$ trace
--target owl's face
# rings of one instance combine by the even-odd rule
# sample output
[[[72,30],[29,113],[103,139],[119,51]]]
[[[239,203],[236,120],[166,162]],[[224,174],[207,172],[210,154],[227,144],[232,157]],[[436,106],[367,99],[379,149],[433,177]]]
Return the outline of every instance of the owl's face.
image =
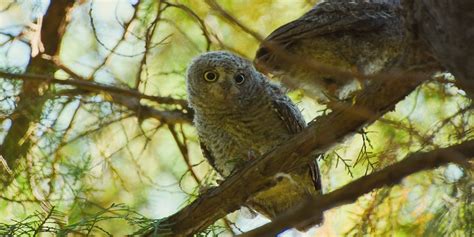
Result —
[[[203,54],[194,59],[188,68],[187,75],[187,86],[189,99],[191,103],[200,103],[213,104],[231,107],[245,104],[249,97],[257,91],[263,76],[254,69],[250,62],[242,58],[225,51],[216,51]]]

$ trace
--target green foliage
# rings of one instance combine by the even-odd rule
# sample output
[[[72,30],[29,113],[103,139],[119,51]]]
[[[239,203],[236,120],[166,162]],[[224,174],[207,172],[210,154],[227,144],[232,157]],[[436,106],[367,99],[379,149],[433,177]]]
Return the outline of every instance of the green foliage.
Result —
[[[135,234],[139,234],[151,226],[153,226],[156,221],[146,218],[132,210],[123,204],[113,204],[109,207],[96,212],[91,215],[83,215],[75,220],[73,216],[66,222],[67,219],[66,214],[56,210],[53,206],[46,207],[44,203],[42,211],[35,211],[35,213],[20,220],[14,220],[12,224],[0,224],[0,235],[5,236],[37,235],[43,233],[52,233],[58,236],[68,236],[68,234],[97,235],[103,235],[112,236],[114,235],[99,225],[103,221],[112,222],[117,219],[121,223],[127,224],[131,227],[139,230]]]
[[[13,183],[0,187],[0,236],[15,236],[48,233],[61,236],[73,235],[116,236],[144,233],[157,227],[161,220],[191,202],[201,190],[217,184],[218,177],[202,157],[194,128],[188,124],[169,124],[164,120],[143,116],[144,108],[132,110],[122,105],[108,92],[95,93],[71,86],[44,83],[44,91],[48,91],[47,101],[38,118],[20,142],[32,141],[15,174]],[[213,10],[203,1],[164,1],[144,0],[133,6],[127,1],[78,1],[71,15],[58,58],[62,65],[85,79],[132,90],[143,94],[184,99],[186,94],[184,80],[187,63],[195,56],[207,50],[229,50],[252,59],[259,42]],[[430,82],[421,86],[384,117],[334,148],[319,161],[322,167],[324,192],[331,191],[355,179],[403,159],[409,153],[436,149],[474,138],[474,119],[472,105],[452,83],[452,76],[446,75],[447,82]],[[360,198],[356,203],[327,211],[325,224],[314,232],[320,235],[389,236],[472,236],[473,225],[472,174],[462,167],[450,168],[443,167],[411,176],[395,187],[377,190]],[[218,1],[222,6],[246,26],[265,36],[279,26],[299,16],[311,7],[314,1],[280,1]],[[29,19],[37,19],[38,1],[6,1],[0,3],[0,20],[9,19],[0,28],[0,67],[2,71],[23,72],[26,68],[17,62],[30,58],[30,51],[15,51],[15,60],[7,51],[16,49],[12,42],[27,45],[28,41],[19,31],[28,32]],[[20,96],[22,81],[0,79],[0,139],[2,143],[11,126]],[[248,229],[253,223],[238,213],[234,213],[210,226],[197,236],[215,236]],[[299,91],[290,92],[308,121],[327,112]],[[184,111],[183,105],[157,103],[152,100],[140,99],[145,108],[168,112]],[[59,78],[66,78],[69,72],[56,68],[55,75]],[[43,36],[42,43],[47,43],[49,36]]]

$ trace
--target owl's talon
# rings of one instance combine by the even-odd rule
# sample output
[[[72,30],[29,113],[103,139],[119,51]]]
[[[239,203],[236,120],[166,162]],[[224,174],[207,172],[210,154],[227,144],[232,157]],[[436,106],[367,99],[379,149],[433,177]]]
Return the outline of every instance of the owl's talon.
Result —
[[[198,195],[200,196],[204,194],[205,193],[210,192],[212,190],[217,188],[219,186],[206,185],[202,185],[204,186],[200,186],[198,191]]]
[[[219,178],[215,180],[218,185],[221,185],[224,181],[224,179],[221,179]]]
[[[355,95],[352,97],[351,104],[351,105],[355,105],[355,104],[357,100],[357,95]]]
[[[218,178],[215,181],[217,185],[211,184],[205,184],[199,187],[198,194],[201,195],[205,193],[210,191],[211,190],[216,188],[221,185],[224,181],[224,179]]]
[[[285,179],[286,179],[291,183],[295,185],[298,185],[298,183],[293,179],[291,175],[287,173],[280,172],[278,173],[274,176],[274,177],[277,182],[280,182],[284,180]]]
[[[253,150],[249,150],[247,154],[247,158],[248,160],[249,161],[253,160],[257,158],[254,151]]]

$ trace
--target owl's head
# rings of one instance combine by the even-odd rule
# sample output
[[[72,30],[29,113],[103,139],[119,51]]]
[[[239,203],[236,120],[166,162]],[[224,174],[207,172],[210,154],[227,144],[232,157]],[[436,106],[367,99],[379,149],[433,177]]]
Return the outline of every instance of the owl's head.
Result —
[[[263,75],[256,71],[252,64],[248,61],[240,57],[225,51],[216,51],[203,54],[193,59],[187,71],[187,84],[188,96],[191,106],[204,103],[225,106],[229,107],[243,105],[258,91],[263,80]]]

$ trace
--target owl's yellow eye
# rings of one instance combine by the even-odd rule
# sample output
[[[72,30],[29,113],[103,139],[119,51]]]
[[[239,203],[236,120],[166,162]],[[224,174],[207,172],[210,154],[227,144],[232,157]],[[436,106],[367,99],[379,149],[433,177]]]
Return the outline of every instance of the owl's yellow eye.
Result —
[[[245,76],[243,74],[239,74],[235,76],[234,79],[236,83],[240,85],[241,84],[245,81]]]
[[[204,79],[209,82],[213,82],[217,81],[217,80],[219,76],[219,74],[217,72],[213,71],[208,71],[204,73]]]

